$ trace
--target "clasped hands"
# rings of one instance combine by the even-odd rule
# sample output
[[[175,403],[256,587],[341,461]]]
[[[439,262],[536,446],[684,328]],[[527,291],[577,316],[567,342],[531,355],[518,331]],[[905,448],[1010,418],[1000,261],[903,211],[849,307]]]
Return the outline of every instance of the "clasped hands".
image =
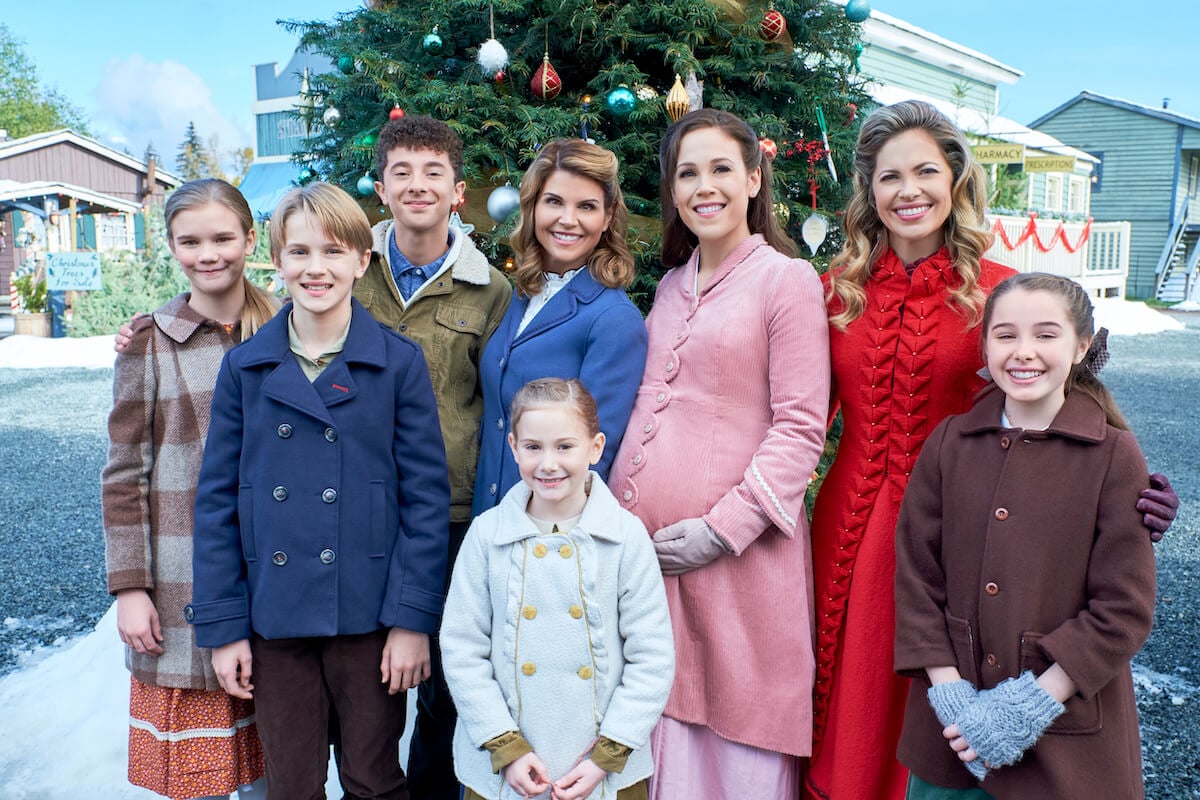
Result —
[[[1007,679],[990,690],[977,691],[971,683],[962,679],[933,685],[927,692],[927,697],[944,729],[942,733],[965,766],[978,780],[982,780],[991,769],[1016,763],[1066,709],[1039,684],[1030,670],[1017,677]]]
[[[581,800],[591,794],[607,773],[589,758],[584,759],[558,781],[551,783],[547,769],[543,761],[533,752],[528,752],[504,768],[504,777],[508,784],[525,798],[534,797],[550,789],[552,800]]]

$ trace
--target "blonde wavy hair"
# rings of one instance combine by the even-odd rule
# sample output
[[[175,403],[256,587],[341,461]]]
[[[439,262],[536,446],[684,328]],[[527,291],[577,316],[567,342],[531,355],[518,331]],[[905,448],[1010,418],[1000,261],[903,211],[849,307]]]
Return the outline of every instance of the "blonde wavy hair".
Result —
[[[911,100],[883,107],[873,112],[863,124],[858,137],[854,161],[854,194],[844,215],[845,245],[831,262],[829,292],[826,299],[831,312],[830,324],[841,330],[864,313],[865,287],[873,267],[888,247],[888,233],[876,209],[872,186],[878,155],[883,146],[895,136],[910,130],[924,130],[934,139],[952,171],[951,211],[944,225],[945,246],[962,283],[950,291],[947,303],[961,311],[972,327],[980,321],[986,296],[978,286],[982,257],[994,238],[985,226],[986,174],[974,157],[964,135],[948,118],[929,103]]]
[[[536,237],[535,207],[550,176],[560,170],[595,181],[603,188],[605,212],[612,212],[609,224],[587,262],[588,271],[597,282],[609,288],[629,287],[635,275],[634,260],[626,239],[628,214],[618,180],[618,161],[615,155],[601,147],[578,139],[558,139],[545,144],[522,178],[520,190],[520,218],[510,240],[516,266],[514,272],[516,286],[521,295],[527,297],[539,294],[543,285],[543,250]]]

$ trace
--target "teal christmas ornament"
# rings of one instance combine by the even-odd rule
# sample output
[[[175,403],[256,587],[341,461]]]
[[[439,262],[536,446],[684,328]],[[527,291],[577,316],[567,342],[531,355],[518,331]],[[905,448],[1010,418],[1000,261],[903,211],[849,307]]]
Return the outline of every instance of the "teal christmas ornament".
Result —
[[[618,117],[626,117],[634,110],[637,104],[637,99],[634,93],[625,84],[621,84],[620,86],[609,93],[606,99],[606,104],[609,112]]]
[[[852,22],[861,23],[870,18],[871,8],[867,0],[849,0],[845,7],[844,11],[846,18]]]
[[[316,179],[317,175],[315,171],[310,167],[305,166],[300,172],[298,178],[298,182],[301,186],[306,185]]]
[[[444,41],[439,32],[438,26],[434,26],[433,30],[422,39],[422,50],[428,55],[438,55],[442,54],[444,47]]]
[[[355,66],[353,57],[348,56],[340,56],[337,61],[337,68],[344,74],[348,75],[354,72]]]
[[[492,219],[498,223],[504,223],[519,209],[520,199],[519,191],[508,182],[504,185],[491,192],[487,200],[487,210]]]
[[[358,180],[356,184],[356,189],[359,195],[364,197],[368,197],[374,194],[374,181],[368,173],[364,173]]]

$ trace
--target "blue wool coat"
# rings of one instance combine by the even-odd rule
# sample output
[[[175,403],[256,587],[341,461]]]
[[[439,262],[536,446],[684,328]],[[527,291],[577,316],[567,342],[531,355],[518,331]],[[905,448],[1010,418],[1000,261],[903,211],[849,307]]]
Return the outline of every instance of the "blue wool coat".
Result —
[[[443,605],[449,519],[449,482],[434,396],[424,357],[416,343],[376,323],[357,301],[353,301],[351,323],[342,353],[311,384],[288,347],[287,306],[252,338],[225,355],[213,398],[212,417],[200,475],[195,510],[193,601],[186,612],[200,646],[216,647],[249,637],[252,630],[265,638],[330,636],[368,633],[383,626],[435,633]]]
[[[518,337],[516,333],[530,300],[515,293],[503,320],[485,348],[479,368],[484,402],[479,458],[473,497],[473,517],[498,504],[508,490],[521,479],[506,438],[511,429],[510,406],[514,394],[528,381],[544,377],[578,378],[596,399],[600,428],[607,438],[601,460],[592,468],[605,480],[626,428],[645,365],[647,338],[643,317],[622,289],[603,287],[587,269],[581,269],[569,283],[549,300]]]

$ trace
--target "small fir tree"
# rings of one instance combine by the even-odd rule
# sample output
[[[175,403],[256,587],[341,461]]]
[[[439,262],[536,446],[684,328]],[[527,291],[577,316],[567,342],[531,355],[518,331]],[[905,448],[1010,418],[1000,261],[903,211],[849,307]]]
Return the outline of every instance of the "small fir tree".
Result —
[[[677,79],[702,85],[702,105],[734,111],[779,149],[773,164],[779,216],[799,243],[801,224],[811,212],[814,187],[819,211],[830,216],[830,234],[838,227],[831,217],[848,199],[850,156],[857,129],[855,110],[867,103],[855,66],[859,31],[839,7],[822,0],[776,0],[773,5],[786,21],[787,32],[772,42],[764,39],[763,22],[770,9],[766,2],[731,0],[655,0],[615,3],[586,0],[431,0],[425,3],[379,2],[329,21],[283,23],[301,32],[303,43],[329,56],[338,69],[308,78],[310,93],[300,112],[310,133],[301,161],[311,170],[354,193],[363,175],[373,176],[373,144],[394,107],[443,119],[463,137],[468,187],[489,190],[510,181],[515,187],[541,144],[554,138],[588,136],[619,156],[626,203],[634,217],[631,242],[640,264],[633,294],[645,305],[662,270],[658,262],[658,145],[669,123],[666,100]],[[530,83],[546,56],[561,82],[561,91],[546,100],[535,95]],[[483,70],[477,60],[481,44],[494,37],[506,50],[509,62],[500,72]],[[481,244],[502,264],[509,225],[496,226]],[[824,111],[833,161],[843,180],[835,183],[822,152],[818,106]],[[834,252],[832,236],[818,256]],[[630,111],[620,104],[631,96],[637,99]]]

